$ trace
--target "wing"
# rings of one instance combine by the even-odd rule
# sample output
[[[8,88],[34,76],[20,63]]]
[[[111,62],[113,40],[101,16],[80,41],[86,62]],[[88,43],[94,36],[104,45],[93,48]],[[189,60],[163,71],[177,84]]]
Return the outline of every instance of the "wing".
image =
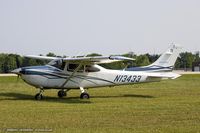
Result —
[[[50,60],[61,59],[57,57],[52,57],[44,56],[30,55],[25,55],[24,57],[36,59],[49,60]]]
[[[79,63],[84,64],[97,64],[110,63],[120,61],[134,61],[135,59],[122,56],[104,56],[88,57],[79,57],[67,58],[51,57],[43,56],[29,55],[25,55],[27,56],[23,56],[25,57],[37,59],[41,59],[50,60],[61,59],[66,62],[74,63],[79,64]]]
[[[120,56],[98,56],[96,57],[86,57],[70,58],[64,58],[63,60],[67,62],[77,63],[88,64],[98,64],[109,63],[121,61],[133,61],[134,59],[126,57]]]

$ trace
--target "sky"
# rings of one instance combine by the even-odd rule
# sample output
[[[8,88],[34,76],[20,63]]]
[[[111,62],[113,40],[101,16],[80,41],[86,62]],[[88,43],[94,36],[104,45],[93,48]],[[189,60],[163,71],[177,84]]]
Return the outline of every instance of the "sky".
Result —
[[[163,52],[168,48],[170,43],[173,43],[181,45],[185,51],[189,51],[193,52],[200,51],[200,0],[0,0],[0,53],[14,53],[22,55],[32,54],[37,55],[52,52],[58,55],[66,55],[70,56],[79,55],[83,55],[91,53],[99,53],[104,55],[119,54],[123,54],[132,51],[137,54],[151,53],[152,54],[159,54]]]

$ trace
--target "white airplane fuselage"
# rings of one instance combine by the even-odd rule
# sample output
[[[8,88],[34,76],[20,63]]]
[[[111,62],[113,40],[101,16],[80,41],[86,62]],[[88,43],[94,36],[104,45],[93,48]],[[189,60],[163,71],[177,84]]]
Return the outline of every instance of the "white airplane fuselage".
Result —
[[[54,71],[57,70],[56,68],[51,70],[44,70],[43,68],[47,67],[52,68],[51,66],[45,66],[40,68],[28,67],[28,69],[24,68],[21,68],[25,70],[23,70],[21,76],[24,81],[29,84],[38,88],[43,88],[50,89],[54,88],[55,89],[75,89],[75,88],[79,89],[80,87],[87,88],[91,88],[107,86],[112,86],[125,84],[129,84],[143,82],[149,82],[149,81],[145,75],[146,72],[139,72],[120,70],[109,70],[97,65],[94,66],[100,70],[101,71],[95,72],[78,72],[65,84],[64,84],[66,80],[72,73],[73,72],[63,71]]]

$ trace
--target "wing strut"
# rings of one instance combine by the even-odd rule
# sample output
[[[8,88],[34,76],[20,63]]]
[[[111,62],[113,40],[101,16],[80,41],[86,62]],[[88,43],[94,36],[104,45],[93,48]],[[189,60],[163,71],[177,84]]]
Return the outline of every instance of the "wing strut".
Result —
[[[81,62],[79,65],[74,71],[66,80],[62,85],[61,88],[63,88],[67,83],[74,75],[80,68],[81,68],[82,64]]]

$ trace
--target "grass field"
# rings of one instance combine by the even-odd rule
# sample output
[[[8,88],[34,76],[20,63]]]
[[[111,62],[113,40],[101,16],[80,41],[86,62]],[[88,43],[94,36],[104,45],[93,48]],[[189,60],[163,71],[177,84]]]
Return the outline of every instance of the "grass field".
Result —
[[[200,132],[200,75],[185,75],[175,80],[167,80],[160,82],[123,86],[108,88],[88,89],[91,96],[89,100],[79,100],[80,90],[70,90],[67,97],[62,99],[57,98],[57,90],[44,91],[45,99],[42,101],[34,101],[34,95],[36,94],[37,90],[21,81],[20,79],[18,83],[16,77],[0,77],[0,132],[9,131],[13,129],[18,130],[32,129],[33,131],[40,130],[51,130],[54,132],[102,132],[155,132]]]

